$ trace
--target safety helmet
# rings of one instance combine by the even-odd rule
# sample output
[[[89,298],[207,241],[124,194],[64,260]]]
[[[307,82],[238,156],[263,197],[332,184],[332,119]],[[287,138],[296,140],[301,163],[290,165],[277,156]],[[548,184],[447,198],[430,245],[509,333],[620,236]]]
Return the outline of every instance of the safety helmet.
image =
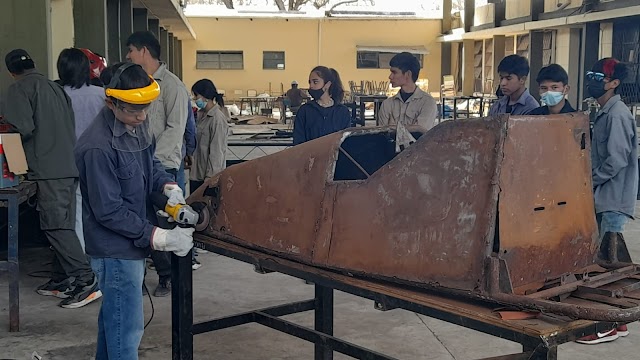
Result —
[[[116,89],[120,81],[120,77],[125,70],[131,67],[140,65],[138,65],[131,63],[125,63],[117,69],[110,83],[106,86],[105,93],[106,97],[111,97],[129,104],[140,105],[148,104],[155,100],[160,94],[160,87],[153,77],[149,76],[151,84],[143,88],[139,88],[126,90]]]
[[[94,53],[91,50],[84,48],[79,49],[87,56],[90,62],[90,78],[95,79],[100,77],[100,73],[107,67],[107,63],[105,58],[98,55]]]

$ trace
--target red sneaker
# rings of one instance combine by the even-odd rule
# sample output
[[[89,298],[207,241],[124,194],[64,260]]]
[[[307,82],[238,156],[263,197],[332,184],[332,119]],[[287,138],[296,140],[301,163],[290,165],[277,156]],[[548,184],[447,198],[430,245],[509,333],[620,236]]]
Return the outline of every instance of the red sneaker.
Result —
[[[627,325],[619,325],[621,326],[617,327],[617,333],[619,336],[620,337],[624,337],[630,334],[628,330]]]
[[[575,341],[578,343],[593,345],[605,342],[615,341],[619,337],[617,329],[613,329],[602,333],[598,332],[598,333],[583,337]]]

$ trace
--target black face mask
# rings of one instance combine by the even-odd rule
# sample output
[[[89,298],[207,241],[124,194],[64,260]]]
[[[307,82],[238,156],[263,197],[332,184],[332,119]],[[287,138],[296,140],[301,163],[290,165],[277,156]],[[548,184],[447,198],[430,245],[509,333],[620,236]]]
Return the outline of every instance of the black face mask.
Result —
[[[322,96],[325,92],[323,89],[309,89],[308,91],[311,96],[312,96],[314,100],[318,101]]]
[[[604,87],[605,87],[605,82],[603,81],[589,80],[587,84],[587,88],[588,92],[593,98],[597,99],[603,96],[607,91]]]

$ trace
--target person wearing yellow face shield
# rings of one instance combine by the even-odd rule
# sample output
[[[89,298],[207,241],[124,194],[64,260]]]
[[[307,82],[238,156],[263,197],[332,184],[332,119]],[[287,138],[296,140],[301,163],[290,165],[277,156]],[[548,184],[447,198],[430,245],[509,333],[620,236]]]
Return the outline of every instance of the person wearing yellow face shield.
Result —
[[[75,150],[76,164],[78,168],[83,202],[83,215],[86,250],[103,296],[98,322],[98,333],[96,359],[138,359],[138,349],[144,328],[142,287],[143,283],[145,259],[151,250],[173,252],[179,256],[187,256],[193,245],[193,228],[176,227],[170,230],[158,228],[147,220],[154,211],[147,199],[151,192],[163,192],[174,205],[185,202],[183,194],[174,179],[154,156],[155,142],[149,128],[147,113],[150,103],[160,95],[160,87],[140,66],[130,63],[120,63],[104,70],[102,78],[107,85],[105,90],[106,106],[79,138]]]

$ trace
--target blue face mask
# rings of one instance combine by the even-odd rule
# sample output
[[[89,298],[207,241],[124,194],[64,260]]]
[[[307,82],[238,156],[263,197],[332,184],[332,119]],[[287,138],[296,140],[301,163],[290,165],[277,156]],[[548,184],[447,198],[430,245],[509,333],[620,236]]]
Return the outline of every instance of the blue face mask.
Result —
[[[200,98],[198,99],[196,99],[195,102],[196,107],[201,110],[204,109],[207,103],[207,102]]]
[[[554,106],[558,104],[564,99],[565,95],[563,92],[553,91],[548,91],[540,95],[540,98],[543,103],[548,106]]]

